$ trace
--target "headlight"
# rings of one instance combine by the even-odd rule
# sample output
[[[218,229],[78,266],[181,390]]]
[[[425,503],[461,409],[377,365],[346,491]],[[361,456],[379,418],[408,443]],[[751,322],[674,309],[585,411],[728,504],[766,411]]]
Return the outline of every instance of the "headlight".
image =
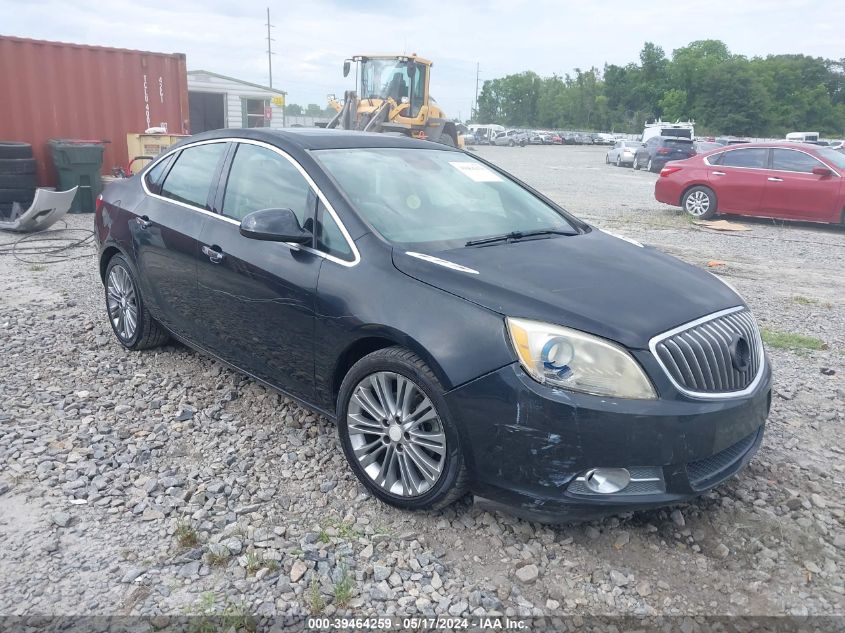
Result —
[[[522,366],[529,375],[540,383],[591,394],[620,398],[643,399],[656,399],[656,393],[650,381],[639,364],[626,350],[607,340],[565,327],[528,320],[508,317],[506,321],[509,334]]]

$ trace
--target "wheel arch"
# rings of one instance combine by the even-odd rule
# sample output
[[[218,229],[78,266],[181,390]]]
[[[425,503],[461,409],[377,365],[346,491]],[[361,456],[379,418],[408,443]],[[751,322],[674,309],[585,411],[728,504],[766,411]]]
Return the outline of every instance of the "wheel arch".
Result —
[[[101,281],[105,284],[105,277],[107,268],[109,263],[114,256],[118,254],[125,255],[119,248],[113,245],[109,245],[102,250],[99,261],[99,270]]]
[[[384,327],[375,328],[371,326],[362,330],[357,338],[348,344],[338,356],[332,373],[331,388],[332,405],[336,409],[341,385],[345,377],[354,364],[366,356],[380,349],[396,346],[409,350],[418,355],[427,364],[446,391],[451,387],[451,383],[440,365],[426,349],[417,341],[406,334],[392,328]]]
[[[703,181],[696,181],[689,184],[682,190],[678,200],[678,206],[683,207],[683,202],[686,195],[691,189],[698,187],[705,187],[711,191],[716,199],[718,204],[718,196],[714,188],[710,184],[709,182]]]

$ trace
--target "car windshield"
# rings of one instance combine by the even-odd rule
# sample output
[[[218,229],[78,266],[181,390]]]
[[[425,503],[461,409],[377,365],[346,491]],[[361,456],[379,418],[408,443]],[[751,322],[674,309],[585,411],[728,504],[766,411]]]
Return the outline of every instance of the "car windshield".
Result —
[[[840,169],[845,169],[845,154],[840,149],[839,151],[828,148],[819,148],[817,151],[819,156],[828,163]]]
[[[524,188],[483,163],[463,153],[433,149],[376,148],[318,150],[313,153],[362,217],[367,221],[389,242],[407,248],[426,247],[435,251],[461,247],[468,241],[503,235],[546,230],[565,233],[578,233],[574,222]]]

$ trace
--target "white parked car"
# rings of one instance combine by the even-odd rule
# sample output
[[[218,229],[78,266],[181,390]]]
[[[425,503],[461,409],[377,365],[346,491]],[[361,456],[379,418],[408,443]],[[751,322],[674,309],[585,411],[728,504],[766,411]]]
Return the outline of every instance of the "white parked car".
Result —
[[[626,165],[630,166],[633,165],[635,155],[638,148],[642,146],[641,142],[626,140],[616,140],[612,148],[608,150],[606,157],[606,163],[612,163],[618,166]]]

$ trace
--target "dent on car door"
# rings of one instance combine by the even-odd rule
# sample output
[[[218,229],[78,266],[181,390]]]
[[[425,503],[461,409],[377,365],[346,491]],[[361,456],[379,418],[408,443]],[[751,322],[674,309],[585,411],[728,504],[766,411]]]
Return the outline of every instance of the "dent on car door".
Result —
[[[150,179],[145,183],[150,193],[137,208],[130,228],[142,295],[158,320],[169,329],[181,335],[189,335],[195,321],[196,279],[196,266],[198,251],[198,239],[205,216],[200,210],[208,210],[212,186],[225,153],[226,142],[188,146],[161,168],[167,173],[148,174],[162,180]]]
[[[812,173],[814,167],[827,167],[814,157],[804,152],[786,148],[777,148],[772,150],[772,171],[767,180],[762,206],[767,214],[780,217],[813,221],[839,221],[841,177],[836,172],[828,176],[822,176]]]
[[[709,180],[712,188],[716,193],[720,212],[745,213],[752,215],[760,213],[760,205],[767,178],[771,172],[767,169],[769,149],[765,148],[745,148],[734,150],[727,150],[721,154],[718,161],[709,171]]]
[[[269,208],[288,208],[293,210],[303,228],[313,231],[316,197],[309,184],[291,161],[274,150],[260,145],[240,143],[224,170],[229,174],[217,197],[219,215],[208,219],[201,236],[201,255],[198,267],[198,313],[201,319],[201,345],[234,365],[300,398],[311,400],[313,396],[313,338],[315,291],[322,258],[309,249],[279,242],[256,240],[240,235],[239,223],[248,213]]]

